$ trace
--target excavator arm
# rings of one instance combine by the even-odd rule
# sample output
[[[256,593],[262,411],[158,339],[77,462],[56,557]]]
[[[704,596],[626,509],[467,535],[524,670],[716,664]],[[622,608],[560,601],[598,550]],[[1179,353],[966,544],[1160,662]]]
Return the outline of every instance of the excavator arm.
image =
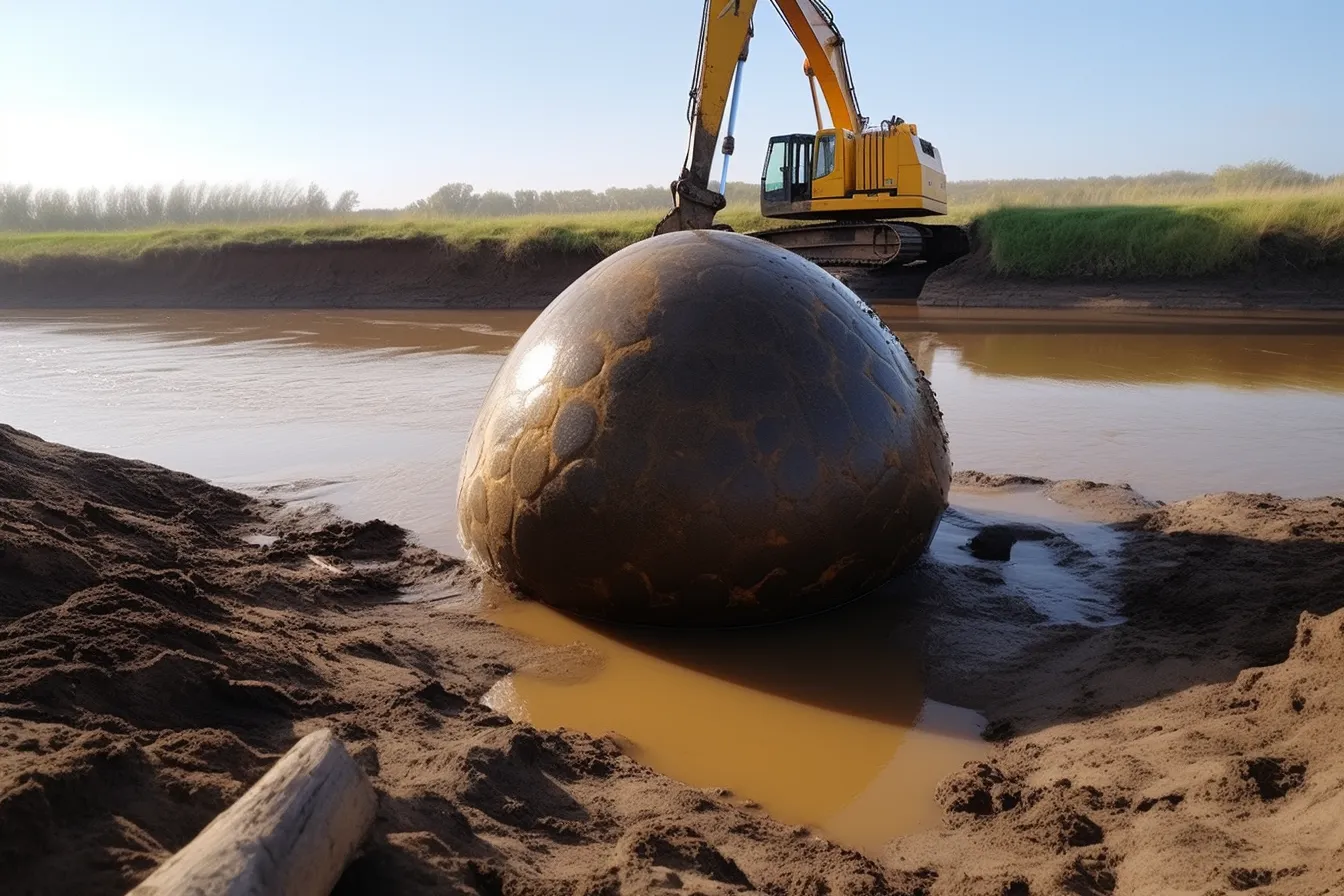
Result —
[[[774,0],[774,4],[803,51],[808,63],[820,86],[834,126],[858,133],[864,129],[868,120],[862,116],[852,79],[845,44],[828,7],[819,0]]]
[[[674,207],[655,229],[655,233],[711,228],[715,214],[726,204],[723,195],[709,188],[710,175],[735,76],[746,57],[757,0],[706,0],[688,111],[690,138],[682,174],[672,185]],[[852,83],[845,47],[830,10],[819,0],[771,0],[801,48],[821,88],[834,126],[860,132],[865,124]],[[723,142],[725,155],[732,154],[732,134]]]

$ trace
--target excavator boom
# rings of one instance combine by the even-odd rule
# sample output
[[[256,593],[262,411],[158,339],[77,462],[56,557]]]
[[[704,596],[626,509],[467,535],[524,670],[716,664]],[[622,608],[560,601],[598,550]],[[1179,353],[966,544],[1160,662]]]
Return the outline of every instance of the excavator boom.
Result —
[[[852,79],[845,44],[828,7],[818,0],[774,0],[774,4],[803,51],[809,66],[820,86],[832,119],[832,126],[855,132],[862,132],[868,121],[862,116]]]
[[[951,260],[970,249],[963,230],[949,225],[912,224],[886,220],[946,214],[946,182],[937,148],[919,136],[915,126],[893,116],[872,129],[860,108],[845,45],[829,7],[821,0],[770,0],[805,55],[805,71],[820,88],[831,123],[826,128],[817,107],[818,132],[772,138],[762,182],[762,212],[766,217],[834,222],[755,233],[825,265],[879,267],[920,262],[928,269]],[[757,0],[705,0],[689,107],[690,139],[681,175],[672,183],[673,207],[654,233],[713,228],[715,215],[726,205],[722,192],[710,188],[710,175],[729,104],[745,63]],[[733,151],[731,119],[722,150],[726,159]]]
[[[708,188],[718,140],[739,60],[746,54],[756,0],[706,0],[688,109],[690,135],[686,158],[681,175],[673,184],[674,208],[656,228],[655,233],[711,228],[715,214],[725,205],[724,197]]]
[[[682,174],[673,184],[674,208],[654,232],[710,228],[715,214],[724,206],[723,195],[710,189],[709,182],[738,63],[746,57],[757,0],[706,0],[688,110],[690,139]],[[818,0],[771,0],[802,49],[820,85],[834,124],[852,131],[861,130],[866,123],[860,112],[852,81],[844,43],[829,9]],[[725,144],[725,154],[732,154],[731,134]]]

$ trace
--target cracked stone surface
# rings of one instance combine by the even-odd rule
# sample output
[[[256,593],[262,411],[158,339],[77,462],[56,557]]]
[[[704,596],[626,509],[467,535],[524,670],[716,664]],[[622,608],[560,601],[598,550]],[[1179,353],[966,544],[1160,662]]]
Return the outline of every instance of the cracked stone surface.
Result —
[[[925,550],[947,501],[951,470],[946,435],[933,391],[902,345],[871,309],[835,278],[792,253],[751,237],[717,230],[662,235],[633,245],[600,262],[555,299],[517,342],[488,391],[469,438],[459,478],[458,513],[463,543],[472,562],[517,591],[578,615],[631,622],[692,625],[756,623],[814,612],[856,598],[910,564]]]

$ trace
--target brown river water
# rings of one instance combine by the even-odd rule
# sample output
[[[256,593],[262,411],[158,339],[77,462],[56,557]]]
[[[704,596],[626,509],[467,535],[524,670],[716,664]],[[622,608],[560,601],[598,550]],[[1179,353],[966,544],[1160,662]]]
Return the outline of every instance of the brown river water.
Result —
[[[0,421],[76,447],[145,459],[243,490],[296,500],[329,502],[355,520],[379,517],[404,525],[426,544],[458,555],[454,494],[458,462],[472,418],[504,354],[533,318],[534,312],[126,312],[8,313],[0,318]],[[944,413],[956,468],[1129,483],[1148,497],[1169,501],[1222,489],[1298,495],[1344,494],[1344,315],[1013,312],[892,307],[882,313],[929,375]],[[735,632],[685,634],[603,630],[491,591],[482,610],[503,625],[569,652],[559,668],[523,669],[499,682],[486,698],[496,708],[540,726],[617,733],[640,760],[695,786],[724,787],[781,817],[865,850],[935,820],[934,783],[983,751],[978,714],[925,699],[919,645],[907,621],[867,602],[795,624]],[[961,547],[981,523],[1007,518],[1047,523],[1105,559],[1117,536],[1030,495],[996,499],[958,491],[932,549],[935,564],[976,564]],[[1050,621],[1103,625],[1116,621],[1103,581],[1056,564],[1045,549],[1023,543],[997,572]]]

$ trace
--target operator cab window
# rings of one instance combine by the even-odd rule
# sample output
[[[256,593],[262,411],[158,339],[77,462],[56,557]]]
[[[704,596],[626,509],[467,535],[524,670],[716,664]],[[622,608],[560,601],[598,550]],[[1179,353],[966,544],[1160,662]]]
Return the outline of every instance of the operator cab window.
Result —
[[[835,168],[835,157],[836,137],[834,133],[819,136],[817,140],[815,178],[822,178],[832,173]]]
[[[810,199],[812,163],[813,139],[809,136],[791,139],[792,167],[792,176],[791,191],[789,199],[794,202],[803,201]]]
[[[787,135],[772,138],[762,178],[763,199],[768,202],[794,202],[805,201],[810,198],[813,163],[814,135]]]
[[[787,140],[777,139],[771,143],[768,155],[763,179],[764,191],[768,197],[781,199],[785,198],[785,187],[787,164],[786,158]]]

